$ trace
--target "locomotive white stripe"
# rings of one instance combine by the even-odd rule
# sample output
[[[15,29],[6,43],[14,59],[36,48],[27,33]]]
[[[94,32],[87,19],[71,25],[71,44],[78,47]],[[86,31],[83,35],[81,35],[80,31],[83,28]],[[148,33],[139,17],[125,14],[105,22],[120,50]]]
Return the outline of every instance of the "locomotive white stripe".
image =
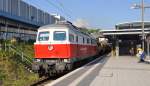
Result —
[[[46,42],[37,42],[33,44],[42,44],[40,45],[45,44],[45,45],[48,44],[72,44],[85,45],[96,46],[95,44],[88,44],[76,43],[65,42],[67,43],[64,42],[60,43],[54,42],[56,43],[52,42],[54,43]]]
[[[57,24],[59,25],[55,24],[57,25],[51,25],[53,26],[49,25],[41,27],[40,28],[38,31],[38,35],[36,36],[39,36],[39,32],[43,32],[48,31],[50,33],[49,36],[49,40],[45,41],[39,41],[38,38],[39,37],[37,37],[35,45],[36,44],[72,44],[87,45],[91,45],[93,46],[97,44],[93,42],[97,41],[95,39],[95,38],[88,34],[81,32],[80,31],[80,30],[69,24],[59,24],[61,25]],[[55,30],[56,31],[65,31],[66,33],[66,39],[62,41],[59,41],[53,40]],[[74,41],[72,42],[71,43],[69,39],[70,35],[70,34],[74,35]],[[89,38],[89,43],[87,43],[87,41]],[[77,38],[78,36],[78,42],[77,40],[76,36]],[[83,37],[84,39],[84,44],[83,41]]]

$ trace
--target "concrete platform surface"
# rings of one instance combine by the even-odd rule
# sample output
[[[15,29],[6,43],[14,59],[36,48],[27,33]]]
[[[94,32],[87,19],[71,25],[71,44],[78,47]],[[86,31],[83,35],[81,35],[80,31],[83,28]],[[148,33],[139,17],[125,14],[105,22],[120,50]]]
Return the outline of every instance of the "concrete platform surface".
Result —
[[[102,60],[99,60],[90,65],[86,66],[80,70],[75,73],[71,74],[60,81],[52,85],[53,84],[45,85],[48,86],[150,86],[150,64],[142,63],[138,63],[138,59],[135,57],[125,56],[121,56],[123,57],[112,57],[108,58],[108,57]]]
[[[111,58],[109,60],[99,73],[92,82],[91,84],[90,82],[90,86],[101,86],[99,85],[104,86],[150,86],[150,64],[142,63],[138,63],[138,59],[135,57],[123,56],[125,57]]]

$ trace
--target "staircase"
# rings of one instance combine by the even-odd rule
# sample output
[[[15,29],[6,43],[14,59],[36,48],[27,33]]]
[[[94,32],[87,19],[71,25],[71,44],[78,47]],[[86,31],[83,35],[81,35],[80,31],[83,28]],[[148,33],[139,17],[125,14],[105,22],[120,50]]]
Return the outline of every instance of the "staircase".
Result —
[[[17,56],[15,57],[20,63],[24,65],[26,69],[30,72],[32,72],[32,65],[33,59],[25,54],[22,50],[20,50],[13,45],[7,45],[7,48],[9,52],[11,51],[12,52]]]

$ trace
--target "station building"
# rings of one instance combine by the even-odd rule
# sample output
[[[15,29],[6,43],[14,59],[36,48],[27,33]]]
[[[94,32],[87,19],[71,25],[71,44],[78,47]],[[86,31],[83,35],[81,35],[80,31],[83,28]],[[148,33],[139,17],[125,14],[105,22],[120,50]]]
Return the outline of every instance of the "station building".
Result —
[[[19,38],[23,40],[31,40],[29,39],[35,40],[36,36],[36,32],[38,28],[39,27],[43,25],[56,23],[57,21],[66,20],[60,16],[58,19],[58,15],[52,15],[37,8],[33,6],[28,4],[25,2],[21,0],[0,0],[0,39],[8,39],[15,38],[13,37]]]
[[[130,55],[130,49],[133,48],[134,50],[134,54],[135,56],[137,52],[137,48],[140,47],[142,47],[142,31],[141,27],[142,23],[140,22],[128,22],[124,23],[121,23],[116,25],[114,30],[105,30],[101,31],[102,34],[109,39],[109,41],[112,45],[112,51],[114,56]],[[148,55],[149,53],[149,44],[148,39],[147,39],[150,34],[150,22],[148,21],[143,23],[146,25],[144,25],[145,41],[144,39],[145,44],[144,44],[145,46],[144,50]]]

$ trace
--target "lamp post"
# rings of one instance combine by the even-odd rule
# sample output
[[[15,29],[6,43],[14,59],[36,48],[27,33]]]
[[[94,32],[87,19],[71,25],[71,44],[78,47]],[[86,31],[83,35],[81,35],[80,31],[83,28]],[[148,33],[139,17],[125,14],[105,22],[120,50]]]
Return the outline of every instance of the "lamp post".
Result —
[[[142,30],[142,48],[144,51],[144,42],[145,38],[144,27],[145,29],[144,24],[144,14],[145,8],[150,8],[150,6],[145,6],[144,1],[145,0],[142,0],[142,1],[141,5],[135,4],[132,6],[132,9],[141,9],[141,20],[142,24],[141,22]]]
[[[145,38],[144,25],[144,9],[145,11],[144,4],[144,0],[142,0],[141,9],[142,12],[141,13],[142,25],[142,48],[144,52],[144,42]]]

